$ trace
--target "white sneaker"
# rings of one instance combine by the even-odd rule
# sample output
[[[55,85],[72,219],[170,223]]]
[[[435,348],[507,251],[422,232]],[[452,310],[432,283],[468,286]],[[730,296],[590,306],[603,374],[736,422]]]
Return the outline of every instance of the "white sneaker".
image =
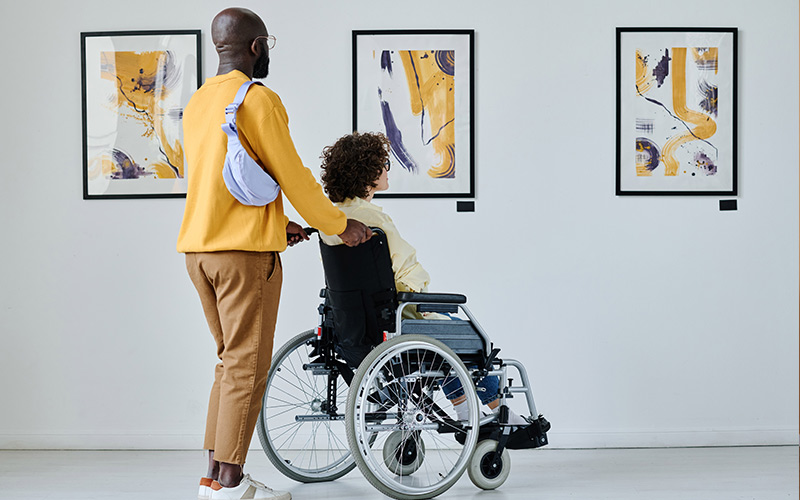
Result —
[[[515,412],[509,408],[508,413],[508,421],[507,425],[515,427],[522,427],[530,425],[531,422],[525,417],[519,415]],[[498,415],[499,407],[492,410],[495,415]]]
[[[252,479],[249,474],[246,474],[238,486],[231,488],[224,488],[216,481],[213,482],[211,488],[212,490],[210,500],[240,500],[244,499],[261,500],[291,500],[290,492],[276,491],[259,482]]]
[[[530,424],[528,420],[514,412],[513,410],[509,410],[508,424],[514,426],[526,426]]]
[[[200,481],[198,497],[198,500],[209,500],[211,493],[211,486],[214,481],[210,478],[203,477]]]

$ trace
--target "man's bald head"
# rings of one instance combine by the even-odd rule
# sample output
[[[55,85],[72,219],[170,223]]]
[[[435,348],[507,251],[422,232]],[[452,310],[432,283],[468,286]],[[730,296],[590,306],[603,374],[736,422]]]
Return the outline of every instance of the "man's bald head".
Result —
[[[269,52],[265,38],[255,40],[259,37],[266,37],[268,33],[265,24],[259,16],[250,10],[242,8],[229,8],[220,12],[213,20],[211,28],[212,40],[220,59],[218,74],[225,74],[232,70],[237,70],[241,71],[251,78],[263,78],[267,76],[269,63]]]
[[[265,36],[268,34],[265,24],[258,15],[248,9],[240,8],[229,8],[220,12],[213,20],[211,28],[212,40],[219,53],[221,47],[229,47],[240,46],[249,47],[249,45],[257,36]]]

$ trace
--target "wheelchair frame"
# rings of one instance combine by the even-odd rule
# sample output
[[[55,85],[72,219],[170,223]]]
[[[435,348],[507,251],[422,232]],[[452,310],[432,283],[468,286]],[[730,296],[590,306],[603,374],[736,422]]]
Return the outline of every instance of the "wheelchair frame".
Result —
[[[496,360],[499,365],[498,370],[488,370],[484,376],[498,376],[500,380],[500,395],[501,405],[505,404],[506,398],[512,398],[514,393],[521,393],[525,394],[527,405],[531,416],[538,415],[527,372],[524,366],[519,361],[509,358],[499,359],[493,358],[489,360],[494,364]],[[482,339],[487,353],[495,352],[492,348],[492,343],[488,335],[466,305],[452,303],[468,317],[472,325]],[[389,338],[402,334],[402,313],[408,306],[431,305],[435,306],[440,303],[410,301],[401,303],[398,307],[396,318],[396,333],[388,334]],[[513,366],[519,373],[522,385],[513,387],[507,382],[514,380],[507,376],[507,366]],[[481,419],[480,425],[484,425],[497,419],[497,415],[490,415]],[[423,293],[413,295],[425,295]]]
[[[301,333],[284,345],[274,357],[257,425],[259,438],[267,456],[284,475],[302,482],[330,481],[341,477],[357,466],[369,482],[386,495],[403,500],[431,498],[447,490],[467,469],[472,482],[482,489],[495,489],[505,481],[511,465],[507,450],[545,446],[550,425],[537,411],[526,369],[518,360],[498,358],[488,335],[466,305],[466,296],[453,294],[399,293],[394,332],[384,332],[384,341],[368,353],[355,372],[338,357],[330,315],[334,311],[327,299],[318,307],[319,321],[316,329]],[[469,366],[448,344],[427,336],[403,333],[403,312],[411,305],[426,311],[452,313],[462,311],[483,345],[482,356],[471,357]],[[474,382],[487,375],[500,378],[500,411],[481,417]],[[469,421],[456,421],[445,404],[444,381],[456,376],[465,390]],[[530,414],[530,426],[509,426],[507,400],[515,394],[524,394]],[[294,439],[307,423],[312,432],[298,451]],[[443,469],[417,471],[431,465],[425,457],[436,452]],[[521,384],[515,386],[508,373],[508,367],[516,368]],[[418,324],[445,325],[447,320],[416,320]],[[293,422],[272,425],[272,419],[293,417]],[[434,448],[425,445],[423,435],[433,441]],[[345,412],[339,405],[348,391]],[[346,445],[340,437],[342,424],[347,437]],[[327,288],[319,295],[325,299]]]

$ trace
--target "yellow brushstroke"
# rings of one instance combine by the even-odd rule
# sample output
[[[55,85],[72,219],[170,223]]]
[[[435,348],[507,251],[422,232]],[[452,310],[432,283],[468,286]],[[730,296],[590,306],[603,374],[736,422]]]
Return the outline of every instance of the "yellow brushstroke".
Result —
[[[161,145],[170,161],[178,170],[178,174],[182,179],[184,176],[184,166],[183,161],[184,155],[182,146],[179,140],[175,140],[171,145],[164,136]],[[157,170],[156,174],[158,178],[176,178],[176,173],[164,163],[161,163],[162,164],[167,166],[167,170],[163,171],[163,175],[161,170]],[[153,168],[160,163],[152,164]]]
[[[163,103],[170,93],[170,89],[163,85],[160,71],[166,64],[167,55],[165,51],[138,52],[120,52],[101,52],[101,77],[114,82],[117,89],[117,110],[121,114],[141,122],[145,127],[142,136],[158,141],[168,161],[178,169],[180,177],[184,177],[183,152],[180,141],[176,140],[171,143],[162,125],[166,111],[163,107]],[[155,171],[157,178],[175,178],[176,174],[168,165],[166,170],[159,167],[160,162],[146,166],[146,170]]]
[[[118,93],[118,102],[132,108],[136,115],[143,115],[144,111],[153,117],[160,104],[170,91],[162,85],[156,84],[156,76],[160,67],[164,64],[165,51],[153,51],[151,52],[101,52],[101,77],[114,82]],[[152,85],[146,84],[152,81]]]
[[[641,52],[637,48],[636,53],[636,90],[637,94],[644,94],[648,92],[652,86],[656,78],[650,73],[646,62]]]
[[[424,104],[426,113],[430,121],[430,129],[432,134],[440,134],[431,142],[439,162],[430,168],[427,173],[430,177],[437,178],[452,175],[453,169],[448,147],[455,144],[454,126],[452,122],[440,132],[438,131],[447,123],[453,121],[455,112],[454,95],[454,77],[446,74],[439,68],[436,62],[434,51],[423,51],[401,51],[400,55],[405,71],[407,82],[411,95],[411,108],[413,115],[418,116],[422,113]]]
[[[89,179],[97,179],[105,177],[110,177],[117,169],[110,155],[106,154],[100,154],[102,155],[95,156],[90,159],[87,171]]]
[[[686,61],[687,49],[683,47],[673,48],[672,67],[673,110],[676,116],[685,122],[696,126],[692,130],[671,137],[664,145],[662,149],[662,160],[665,166],[665,175],[674,176],[678,174],[679,163],[674,154],[681,145],[698,139],[704,140],[713,136],[716,131],[716,123],[709,116],[689,109],[686,104]]]
[[[709,48],[704,48],[702,52],[700,48],[692,48],[692,53],[695,61],[714,62],[714,71],[716,75],[718,71],[718,47],[711,47]]]
[[[169,167],[169,165],[163,162],[158,162],[153,164],[149,165],[150,170],[154,171],[158,178],[176,178],[174,171]]]

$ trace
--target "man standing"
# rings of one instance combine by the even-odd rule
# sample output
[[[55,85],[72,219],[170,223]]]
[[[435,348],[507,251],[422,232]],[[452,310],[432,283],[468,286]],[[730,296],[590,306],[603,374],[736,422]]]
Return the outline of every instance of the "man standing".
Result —
[[[201,480],[200,499],[291,499],[290,493],[273,491],[243,473],[243,466],[259,413],[271,359],[275,326],[282,280],[279,251],[308,237],[299,225],[284,216],[281,196],[265,207],[243,205],[229,193],[223,180],[222,171],[228,142],[221,126],[225,121],[225,107],[231,103],[242,84],[253,78],[265,78],[268,72],[270,46],[274,41],[259,16],[246,9],[232,8],[220,12],[212,21],[212,39],[219,57],[218,72],[195,93],[186,107],[183,119],[185,151],[189,170],[186,206],[177,246],[178,251],[186,254],[187,270],[198,292],[221,361],[216,367],[206,423],[205,448],[209,450],[208,476]],[[326,234],[338,234],[347,245],[354,246],[370,238],[371,232],[363,224],[349,219],[327,199],[310,171],[302,165],[289,134],[287,114],[278,96],[267,87],[256,85],[251,88],[238,111],[236,122],[240,140],[246,150],[278,183],[283,193],[306,221]]]

